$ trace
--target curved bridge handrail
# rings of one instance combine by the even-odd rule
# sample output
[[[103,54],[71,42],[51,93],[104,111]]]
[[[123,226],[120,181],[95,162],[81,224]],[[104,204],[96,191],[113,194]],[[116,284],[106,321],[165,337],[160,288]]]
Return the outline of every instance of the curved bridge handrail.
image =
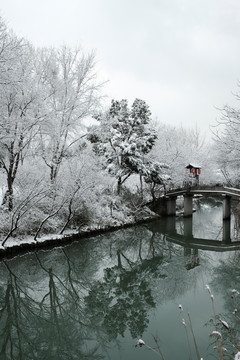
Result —
[[[218,194],[225,195],[233,197],[240,197],[240,189],[236,188],[225,187],[215,186],[197,185],[199,186],[191,186],[173,189],[170,190],[166,192],[166,196],[178,196],[186,194],[193,194],[193,195],[197,194],[202,195],[206,194],[210,195],[214,195]]]

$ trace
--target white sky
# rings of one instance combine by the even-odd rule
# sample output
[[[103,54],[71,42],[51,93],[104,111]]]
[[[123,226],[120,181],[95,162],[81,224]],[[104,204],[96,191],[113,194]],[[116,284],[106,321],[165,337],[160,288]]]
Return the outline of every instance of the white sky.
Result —
[[[240,77],[240,0],[40,0],[0,0],[0,13],[15,33],[28,39],[36,46],[82,45],[85,51],[96,49],[97,66],[98,72],[102,79],[109,80],[103,91],[109,96],[109,104],[111,99],[128,99],[130,105],[136,97],[143,99],[149,104],[153,117],[157,117],[161,122],[188,127],[198,126],[204,133],[209,134],[208,128],[221,114],[216,108],[221,108],[225,103],[232,104],[236,102],[233,93],[238,91],[237,83]]]

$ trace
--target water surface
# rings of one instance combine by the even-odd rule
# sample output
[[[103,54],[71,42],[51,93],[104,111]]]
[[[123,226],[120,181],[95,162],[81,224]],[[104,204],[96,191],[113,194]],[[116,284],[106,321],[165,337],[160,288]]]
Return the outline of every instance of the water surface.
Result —
[[[238,298],[232,298],[232,289],[240,290],[240,271],[238,243],[238,229],[233,215],[231,223],[225,226],[225,236],[220,205],[196,203],[197,212],[193,214],[193,220],[181,218],[171,218],[87,239],[59,248],[37,251],[0,262],[0,359],[97,359],[138,359],[157,359],[158,355],[145,346],[134,347],[139,337],[156,350],[158,346],[166,359],[196,359],[196,352],[189,323],[189,315],[191,320],[193,331],[201,357],[209,359],[217,355],[213,338],[209,336],[214,329],[212,301],[206,287],[208,283],[214,296],[214,304],[216,313],[230,324],[232,331],[228,331],[219,325],[218,330],[222,332],[229,354],[236,352],[235,318],[232,311],[238,306]],[[216,241],[208,246],[206,239]],[[187,323],[186,329],[182,323],[182,318]],[[227,239],[226,233],[232,237]],[[178,307],[181,303],[183,311]],[[236,246],[231,248],[233,242]]]

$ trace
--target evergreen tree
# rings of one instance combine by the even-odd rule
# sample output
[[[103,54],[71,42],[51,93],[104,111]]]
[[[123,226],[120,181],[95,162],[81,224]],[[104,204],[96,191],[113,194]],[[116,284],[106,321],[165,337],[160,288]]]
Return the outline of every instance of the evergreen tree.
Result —
[[[152,148],[157,138],[155,130],[150,127],[151,113],[148,106],[144,100],[135,99],[129,111],[127,100],[123,100],[119,101],[113,100],[109,109],[95,118],[99,121],[99,126],[95,126],[90,129],[89,140],[94,144],[93,148],[96,154],[104,156],[104,168],[117,179],[117,189],[119,194],[122,184],[134,173],[146,176],[149,172],[149,167],[153,165],[146,160],[146,156]]]

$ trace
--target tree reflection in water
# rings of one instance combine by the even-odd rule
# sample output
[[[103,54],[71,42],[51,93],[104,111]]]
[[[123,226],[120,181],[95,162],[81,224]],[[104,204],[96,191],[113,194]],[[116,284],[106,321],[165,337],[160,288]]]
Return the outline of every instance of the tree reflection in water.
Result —
[[[150,227],[142,226],[91,239],[82,244],[74,243],[63,248],[54,249],[50,251],[41,251],[1,262],[0,267],[1,278],[0,285],[0,359],[89,359],[93,360],[103,358],[108,351],[109,341],[115,341],[117,345],[119,335],[124,336],[125,332],[129,331],[134,339],[142,335],[148,326],[149,313],[155,306],[156,302],[166,301],[173,298],[183,292],[194,283],[194,277],[185,280],[186,272],[184,265],[184,252],[181,247],[165,242],[165,236]]]
[[[137,338],[143,333],[147,326],[148,322],[147,315],[149,308],[154,307],[155,303],[151,293],[147,273],[147,269],[142,266],[133,263],[120,251],[118,251],[118,265],[110,268],[105,268],[103,280],[96,282],[90,289],[89,294],[85,299],[87,312],[90,313],[91,321],[104,329],[108,335],[110,340],[116,339],[120,333],[123,337],[127,328],[129,329],[133,338]],[[122,261],[124,259],[126,263],[126,267],[124,267]]]
[[[8,273],[7,275],[8,279],[6,284],[1,284],[1,300],[0,327],[1,331],[0,350],[0,359],[6,359],[82,359],[99,359],[99,354],[97,356],[98,346],[93,346],[89,351],[84,340],[88,337],[87,326],[84,322],[82,307],[79,305],[77,293],[69,285],[67,278],[62,279],[58,276],[54,274],[52,268],[47,269],[43,266],[39,256],[36,253],[36,259],[43,272],[39,283],[33,284],[35,279],[33,277],[28,283],[25,278],[24,274],[19,273],[15,275],[8,262],[4,262]],[[37,287],[44,281],[44,288],[45,294],[38,300]]]

